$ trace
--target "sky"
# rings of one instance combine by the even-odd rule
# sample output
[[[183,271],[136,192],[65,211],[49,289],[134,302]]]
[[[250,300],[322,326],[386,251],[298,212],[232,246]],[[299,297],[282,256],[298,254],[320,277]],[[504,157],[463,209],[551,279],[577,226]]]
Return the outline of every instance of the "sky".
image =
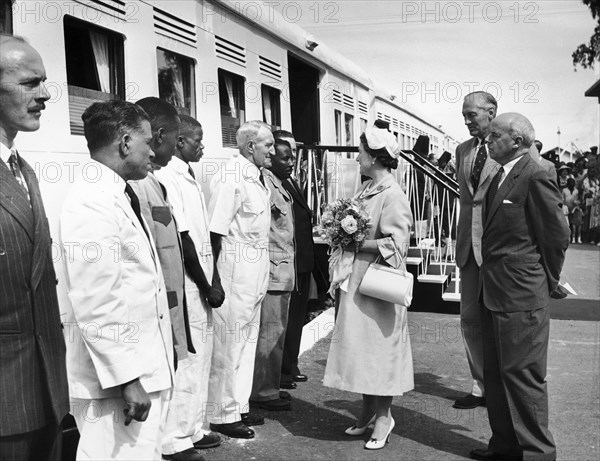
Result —
[[[300,0],[292,4],[283,0],[277,8],[321,41],[356,63],[380,86],[397,96],[396,102],[416,112],[460,141],[470,137],[461,116],[462,98],[471,91],[484,89],[496,96],[499,102],[499,112],[519,112],[529,118],[546,150],[558,146],[560,129],[560,144],[563,149],[571,149],[571,142],[584,151],[599,143],[600,117],[598,99],[583,96],[585,92],[600,78],[599,71],[573,67],[571,55],[578,45],[588,41],[595,26],[589,8],[579,0],[507,1],[452,1],[348,0],[326,1]]]

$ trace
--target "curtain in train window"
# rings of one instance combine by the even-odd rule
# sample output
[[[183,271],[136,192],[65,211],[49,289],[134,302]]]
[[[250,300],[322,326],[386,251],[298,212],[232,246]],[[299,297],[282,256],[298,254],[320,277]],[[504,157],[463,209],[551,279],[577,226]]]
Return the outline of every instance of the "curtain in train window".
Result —
[[[191,59],[173,52],[157,48],[157,58],[159,93],[159,97],[165,100],[177,108],[179,112],[188,115],[195,115],[195,109],[194,70],[194,61]]]
[[[81,120],[81,115],[93,102],[117,99],[125,99],[123,40],[122,36],[91,24],[65,15],[64,22],[65,48],[67,79],[69,99],[70,126],[72,134],[83,135],[83,124]]]
[[[280,129],[281,125],[280,93],[279,90],[263,84],[261,87],[263,114],[263,121],[271,126],[272,131]]]
[[[218,68],[219,96],[221,112],[222,134],[223,147],[237,147],[236,134],[237,130],[245,120],[245,93],[244,89],[245,81],[243,77],[226,71]]]
[[[345,126],[346,137],[346,141],[345,145],[348,146],[352,146],[354,143],[354,116],[353,116],[349,114],[344,114]]]
[[[341,147],[342,143],[342,116],[341,111],[337,110],[334,110],[335,124],[336,145]]]
[[[12,4],[12,0],[0,0],[0,33],[11,34],[13,33],[13,25]]]

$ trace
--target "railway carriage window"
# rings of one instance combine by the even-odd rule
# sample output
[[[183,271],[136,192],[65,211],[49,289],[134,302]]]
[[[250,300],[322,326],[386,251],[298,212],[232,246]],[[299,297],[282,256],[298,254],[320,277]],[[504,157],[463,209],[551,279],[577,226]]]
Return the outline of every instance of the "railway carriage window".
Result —
[[[194,61],[191,59],[173,52],[157,48],[157,58],[159,93],[159,98],[163,99],[171,104],[178,109],[178,112],[188,115],[195,115],[194,69]]]
[[[12,0],[0,0],[0,33],[13,34],[13,29],[12,18],[13,20],[12,11]]]
[[[367,119],[361,118],[360,119],[360,132],[361,134],[364,133],[367,127],[368,123]]]
[[[241,124],[245,122],[245,94],[244,90],[245,78],[218,68],[219,94],[221,113],[223,147],[237,147],[236,133]]]
[[[335,123],[336,145],[341,146],[342,144],[342,116],[341,111],[337,110],[334,110]]]
[[[81,115],[89,105],[97,101],[103,101],[115,99],[124,99],[125,94],[124,75],[123,36],[70,17],[65,17],[64,22],[65,46],[71,134],[83,135],[83,126]]]
[[[281,128],[280,91],[267,85],[262,84],[261,87],[262,100],[263,116],[263,121],[271,126],[271,130],[274,131]]]
[[[344,114],[345,125],[346,135],[346,146],[352,146],[354,142],[354,116],[353,116],[349,114]]]

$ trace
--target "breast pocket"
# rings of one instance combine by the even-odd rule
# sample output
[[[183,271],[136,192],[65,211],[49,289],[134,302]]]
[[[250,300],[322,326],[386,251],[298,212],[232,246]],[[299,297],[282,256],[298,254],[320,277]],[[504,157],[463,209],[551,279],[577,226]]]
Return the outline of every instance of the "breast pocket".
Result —
[[[257,201],[253,200],[249,201],[243,202],[241,208],[243,221],[248,224],[245,229],[249,234],[260,235],[263,231],[265,219],[267,220],[264,205]]]
[[[170,208],[167,206],[153,206],[151,209],[153,221],[155,243],[158,250],[172,248],[178,246],[178,243],[175,225],[172,216]]]
[[[152,206],[152,218],[155,223],[159,223],[166,227],[168,226],[172,219],[171,211],[168,206]]]

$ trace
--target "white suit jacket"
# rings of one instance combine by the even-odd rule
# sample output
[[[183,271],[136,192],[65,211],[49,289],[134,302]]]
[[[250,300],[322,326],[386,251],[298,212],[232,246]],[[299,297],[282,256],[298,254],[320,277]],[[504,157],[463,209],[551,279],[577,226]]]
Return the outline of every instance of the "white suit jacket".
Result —
[[[152,240],[148,238],[135,214],[125,193],[125,182],[109,168],[92,160],[100,174],[97,182],[83,177],[76,181],[63,207],[60,219],[60,240],[70,304],[65,325],[65,333],[67,345],[67,367],[71,397],[84,398],[104,398],[121,396],[120,385],[138,377],[147,393],[169,389],[173,381],[173,347],[167,297],[160,265]]]

